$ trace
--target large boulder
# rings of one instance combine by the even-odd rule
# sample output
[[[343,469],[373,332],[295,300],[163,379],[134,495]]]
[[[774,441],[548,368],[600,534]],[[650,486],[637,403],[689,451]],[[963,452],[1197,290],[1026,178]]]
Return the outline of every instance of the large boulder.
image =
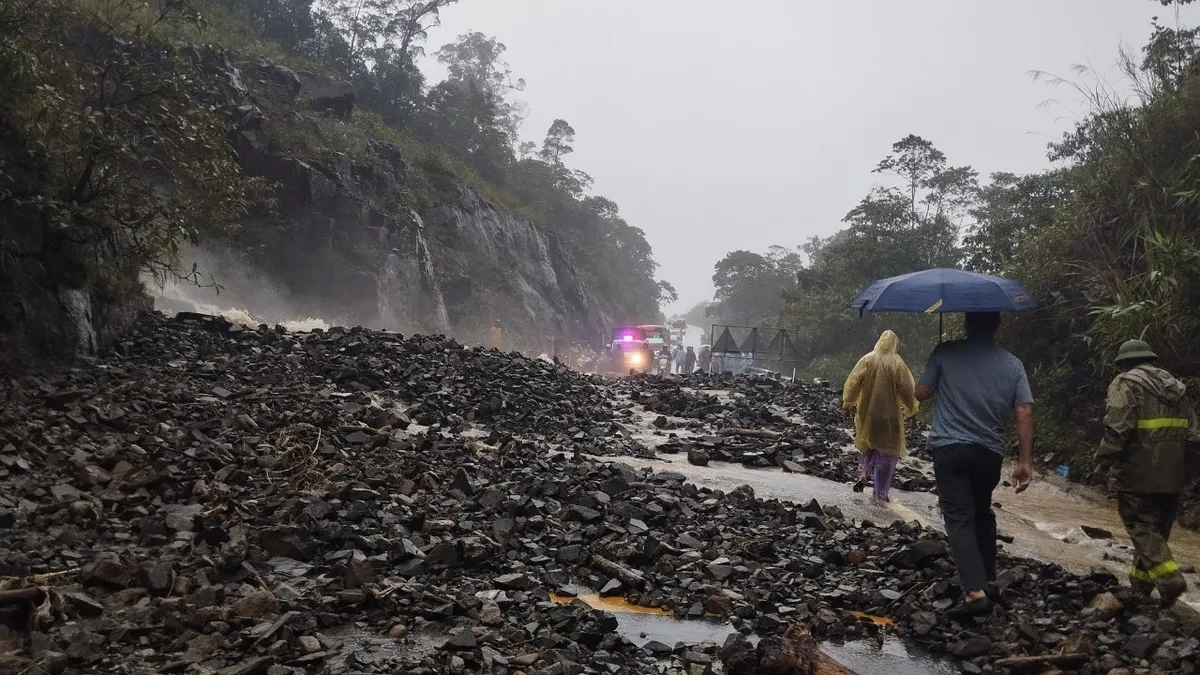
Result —
[[[307,99],[309,104],[313,109],[329,113],[343,121],[349,121],[354,107],[354,90],[350,83],[305,71],[299,71],[295,73],[300,83],[299,95]]]

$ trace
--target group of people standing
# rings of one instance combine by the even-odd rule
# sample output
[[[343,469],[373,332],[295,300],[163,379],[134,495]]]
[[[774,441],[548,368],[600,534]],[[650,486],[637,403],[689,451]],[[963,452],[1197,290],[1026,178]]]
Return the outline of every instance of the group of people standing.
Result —
[[[991,495],[1000,481],[1005,452],[1005,426],[1014,417],[1019,455],[1011,478],[1017,494],[1024,492],[1032,482],[1033,397],[1023,363],[994,342],[1001,321],[998,313],[967,313],[964,322],[966,339],[938,344],[917,381],[899,354],[899,337],[892,331],[884,331],[873,350],[860,359],[843,386],[843,406],[855,423],[855,444],[860,453],[860,490],[871,481],[874,499],[886,502],[899,460],[907,455],[905,426],[913,425],[920,403],[934,398],[934,410],[928,441],[932,452],[937,498],[964,595],[952,612],[964,616],[991,611],[990,585],[996,580],[997,533]],[[1115,361],[1120,371],[1108,389],[1105,436],[1097,455],[1110,464],[1110,487],[1117,498],[1119,514],[1135,547],[1135,561],[1129,573],[1133,590],[1147,596],[1157,588],[1162,605],[1172,605],[1188,588],[1167,544],[1187,480],[1186,454],[1193,417],[1183,383],[1155,364],[1159,359],[1146,342],[1132,339],[1121,346]]]
[[[671,370],[672,374],[690,374],[696,371],[697,363],[697,355],[693,347],[678,345],[673,348],[674,351],[669,351]],[[665,347],[665,349],[671,350],[671,347]]]

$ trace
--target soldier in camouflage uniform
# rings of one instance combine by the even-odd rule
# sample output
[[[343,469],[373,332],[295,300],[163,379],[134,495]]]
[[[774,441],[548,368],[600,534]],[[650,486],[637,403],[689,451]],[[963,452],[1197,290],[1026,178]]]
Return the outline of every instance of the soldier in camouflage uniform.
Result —
[[[1188,589],[1168,544],[1168,540],[1177,515],[1181,495],[1187,483],[1186,458],[1191,412],[1186,396],[1186,387],[1167,371],[1152,365],[1158,358],[1146,342],[1131,340],[1121,345],[1116,361],[1122,371],[1112,382],[1107,393],[1104,439],[1097,456],[1113,463],[1109,484],[1118,501],[1119,514],[1137,551],[1129,577],[1134,591],[1147,597],[1157,587],[1162,604],[1169,607]]]

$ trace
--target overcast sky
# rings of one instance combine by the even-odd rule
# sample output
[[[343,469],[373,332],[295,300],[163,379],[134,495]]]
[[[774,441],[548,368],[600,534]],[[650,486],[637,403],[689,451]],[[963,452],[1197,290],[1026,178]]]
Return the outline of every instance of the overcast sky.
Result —
[[[554,118],[565,118],[577,131],[576,151],[566,163],[595,177],[594,192],[616,200],[627,222],[644,230],[660,265],[659,276],[677,287],[680,311],[712,296],[712,265],[732,249],[764,250],[770,245],[796,246],[813,235],[827,236],[841,228],[840,220],[877,181],[871,170],[896,141],[912,132],[933,142],[954,165],[970,164],[984,176],[993,171],[1029,172],[1047,167],[1045,144],[1069,128],[1079,109],[1071,91],[1031,79],[1032,70],[1068,75],[1075,64],[1089,64],[1112,79],[1120,46],[1139,48],[1147,40],[1153,15],[1174,26],[1177,12],[1149,0],[677,0],[462,0],[443,12],[443,25],[430,32],[429,53],[461,33],[478,30],[503,41],[514,76],[526,79],[528,88],[517,96],[531,107],[521,134],[539,142]],[[1197,24],[1197,8],[1180,12],[1183,25]],[[434,82],[444,75],[435,62],[424,67]]]

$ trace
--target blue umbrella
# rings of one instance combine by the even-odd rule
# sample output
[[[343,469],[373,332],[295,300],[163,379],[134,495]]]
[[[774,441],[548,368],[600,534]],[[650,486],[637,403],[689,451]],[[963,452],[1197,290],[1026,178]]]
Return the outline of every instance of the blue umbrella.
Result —
[[[1030,310],[1038,307],[1037,301],[1017,282],[1000,277],[955,269],[940,268],[921,271],[875,281],[851,301],[850,307],[860,311],[942,313],[969,312],[996,312]]]

